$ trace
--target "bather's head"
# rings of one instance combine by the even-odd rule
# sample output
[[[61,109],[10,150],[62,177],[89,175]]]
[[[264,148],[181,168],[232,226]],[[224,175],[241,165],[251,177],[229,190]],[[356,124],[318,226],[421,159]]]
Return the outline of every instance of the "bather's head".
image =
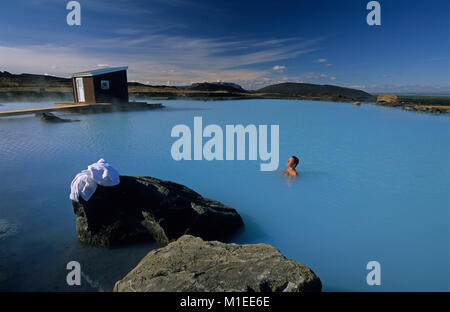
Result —
[[[299,162],[299,159],[295,156],[291,156],[287,162],[287,166],[294,169],[296,168]]]

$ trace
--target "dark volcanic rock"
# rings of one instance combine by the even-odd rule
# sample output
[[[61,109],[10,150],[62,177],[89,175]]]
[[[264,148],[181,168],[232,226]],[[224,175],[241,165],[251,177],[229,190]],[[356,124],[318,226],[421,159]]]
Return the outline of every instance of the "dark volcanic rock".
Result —
[[[37,114],[36,115],[41,118],[40,119],[41,121],[49,123],[55,123],[72,122],[76,122],[80,120],[77,120],[63,119],[51,113],[44,113],[46,112]]]
[[[96,191],[88,202],[81,199],[79,203],[73,201],[72,205],[76,216],[76,227],[79,240],[87,243],[104,246],[147,239],[151,239],[164,244],[185,234],[190,234],[207,239],[220,239],[234,232],[243,225],[242,219],[236,210],[219,202],[204,198],[193,190],[179,184],[150,177],[143,177],[121,176],[119,185],[111,187],[98,186]]]
[[[275,247],[265,244],[251,244],[247,245],[227,244],[216,241],[204,241],[200,238],[186,235],[166,246],[152,251],[145,256],[138,265],[121,280],[115,284],[114,291],[119,292],[150,292],[173,291],[188,292],[203,291],[268,292],[294,292],[321,291],[322,286],[320,280],[311,269],[301,263],[285,258]]]

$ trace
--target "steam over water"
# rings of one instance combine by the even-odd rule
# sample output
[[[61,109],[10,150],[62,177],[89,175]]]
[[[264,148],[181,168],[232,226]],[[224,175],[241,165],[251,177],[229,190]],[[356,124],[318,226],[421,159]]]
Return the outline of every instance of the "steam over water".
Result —
[[[163,101],[167,108],[160,110],[65,116],[82,122],[46,124],[31,116],[0,119],[0,265],[0,290],[18,290],[111,291],[115,282],[132,269],[149,250],[158,246],[152,243],[131,245],[107,249],[83,245],[76,240],[75,219],[68,196],[71,179],[80,171],[103,157],[123,175],[148,175],[184,184],[205,196],[232,206],[242,215],[246,228],[233,241],[240,243],[268,243],[274,245],[287,257],[306,264],[321,278],[325,291],[448,291],[449,284],[449,117],[407,112],[397,109],[364,105],[355,107],[347,103],[271,100],[247,100],[243,101]],[[172,128],[178,124],[185,124],[192,128],[195,115],[202,117],[204,126],[214,123],[224,128],[230,124],[279,125],[279,146],[280,166],[277,171],[260,171],[260,160],[208,161],[174,161],[171,156]],[[66,283],[66,264],[73,260],[79,261],[83,274],[81,287],[69,287]],[[366,264],[373,259],[381,264],[381,286],[368,286],[366,282]],[[288,180],[279,172],[292,154],[300,159],[298,180]],[[53,105],[53,103],[5,103],[0,110]]]

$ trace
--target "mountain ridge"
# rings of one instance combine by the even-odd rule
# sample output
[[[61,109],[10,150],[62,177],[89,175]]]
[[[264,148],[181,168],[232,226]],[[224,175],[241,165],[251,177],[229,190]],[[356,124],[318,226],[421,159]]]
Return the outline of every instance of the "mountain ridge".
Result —
[[[304,83],[298,83],[290,82],[270,85],[257,90],[247,90],[238,84],[230,82],[206,82],[194,83],[189,86],[167,86],[159,85],[157,86],[130,81],[128,85],[130,92],[144,92],[148,91],[153,92],[157,89],[164,89],[164,91],[173,90],[187,90],[205,92],[227,92],[231,94],[239,94],[244,93],[255,96],[262,93],[277,94],[281,96],[311,96],[315,97],[324,95],[350,99],[366,99],[373,95],[360,90],[331,85],[323,85]],[[0,88],[10,88],[7,90],[21,92],[20,87],[35,88],[41,90],[50,87],[59,87],[61,92],[71,92],[71,90],[64,88],[71,88],[71,79],[47,75],[31,74],[27,73],[17,74],[13,74],[6,71],[0,71]],[[16,90],[9,90],[11,88],[19,88]]]
[[[332,96],[344,98],[361,101],[369,99],[373,97],[372,95],[364,91],[356,89],[346,87],[342,87],[333,85],[323,85],[307,83],[285,82],[286,83],[281,83],[267,86],[257,90],[258,93],[267,93],[282,94],[288,96]]]

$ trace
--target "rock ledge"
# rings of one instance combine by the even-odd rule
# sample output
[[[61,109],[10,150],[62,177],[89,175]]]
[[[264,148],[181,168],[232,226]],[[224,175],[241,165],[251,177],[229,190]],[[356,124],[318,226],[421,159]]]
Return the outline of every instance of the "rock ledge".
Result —
[[[227,244],[216,241],[205,241],[200,238],[188,235],[184,236],[162,248],[154,250],[147,254],[136,267],[123,278],[115,284],[114,291],[119,292],[170,292],[174,291],[189,292],[205,291],[232,292],[294,292],[321,291],[322,285],[320,280],[311,269],[301,263],[285,258],[275,247],[265,244],[251,244],[247,245]]]
[[[72,202],[72,206],[76,215],[76,228],[79,240],[86,243],[103,246],[146,240],[154,240],[159,243],[165,244],[186,234],[198,236],[208,240],[215,239],[221,239],[237,231],[243,224],[242,218],[234,209],[219,202],[207,199],[183,185],[150,177],[143,177],[121,176],[119,185],[111,187],[98,186],[96,191],[89,201]]]

